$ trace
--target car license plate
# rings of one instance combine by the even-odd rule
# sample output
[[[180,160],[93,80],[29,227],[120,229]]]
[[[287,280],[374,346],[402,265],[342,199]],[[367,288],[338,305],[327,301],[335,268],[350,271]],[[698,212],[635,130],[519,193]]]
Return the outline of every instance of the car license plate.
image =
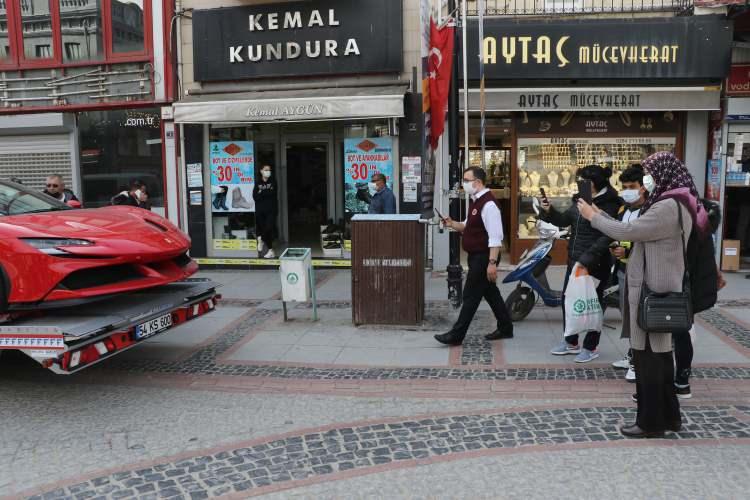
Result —
[[[136,326],[135,335],[138,340],[146,338],[169,328],[172,326],[172,317],[171,313],[159,317],[142,324]]]

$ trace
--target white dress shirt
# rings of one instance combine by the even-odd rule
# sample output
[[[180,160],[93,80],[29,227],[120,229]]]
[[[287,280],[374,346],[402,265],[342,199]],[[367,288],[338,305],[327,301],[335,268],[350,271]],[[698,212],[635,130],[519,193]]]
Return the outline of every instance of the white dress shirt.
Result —
[[[481,217],[488,235],[489,241],[488,248],[501,247],[504,236],[501,214],[500,210],[495,202],[491,202],[485,204],[482,210]],[[471,197],[475,201],[491,190],[486,188]]]

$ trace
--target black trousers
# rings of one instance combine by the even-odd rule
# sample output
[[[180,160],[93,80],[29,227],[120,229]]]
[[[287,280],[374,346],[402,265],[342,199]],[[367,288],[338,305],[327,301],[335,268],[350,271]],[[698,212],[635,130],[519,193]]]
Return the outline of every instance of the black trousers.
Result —
[[[270,248],[272,247],[276,231],[276,214],[272,212],[257,211],[256,214],[256,224],[257,236],[261,237],[265,245]]]
[[[636,423],[641,429],[651,432],[663,431],[681,421],[679,405],[674,386],[674,364],[671,352],[663,353],[653,353],[650,344],[647,340],[646,350],[633,350],[633,359],[637,376],[636,384],[637,398],[637,416]]]
[[[586,334],[583,345],[583,348],[592,351],[596,350],[600,341],[601,332],[597,331],[590,331]],[[599,301],[603,311],[605,307],[603,300],[603,291],[607,288],[609,279],[609,272],[600,282],[596,290]],[[565,293],[575,262],[569,262],[564,280],[563,291],[563,327],[565,324],[565,309],[564,305],[565,297]],[[579,336],[577,333],[576,335],[566,336],[565,341],[572,345],[577,345],[579,341]]]
[[[692,343],[689,332],[673,333],[674,353],[676,368],[675,384],[682,386],[688,385],[691,372],[691,367],[694,353]]]
[[[459,317],[452,330],[465,337],[471,322],[483,297],[490,306],[497,321],[497,328],[504,332],[513,330],[512,321],[497,285],[489,281],[486,274],[489,263],[489,252],[486,253],[476,253],[468,255],[468,264],[469,268],[463,294],[463,305]]]

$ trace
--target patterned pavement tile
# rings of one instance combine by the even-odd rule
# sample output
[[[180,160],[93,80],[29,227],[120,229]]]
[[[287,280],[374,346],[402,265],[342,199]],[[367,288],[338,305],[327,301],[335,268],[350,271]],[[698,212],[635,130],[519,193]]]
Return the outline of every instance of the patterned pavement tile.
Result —
[[[291,487],[296,480],[317,479],[328,475],[350,471],[362,471],[400,462],[405,466],[440,457],[462,458],[477,452],[496,449],[512,449],[581,444],[593,446],[624,440],[617,429],[619,424],[632,421],[635,415],[633,407],[584,407],[445,416],[342,427],[282,437],[251,446],[188,458],[133,470],[124,470],[49,491],[30,498],[36,500],[104,498],[116,499],[146,496],[156,498],[205,498],[287,484]],[[683,431],[666,435],[669,440],[726,440],[750,438],[750,406],[683,406]]]

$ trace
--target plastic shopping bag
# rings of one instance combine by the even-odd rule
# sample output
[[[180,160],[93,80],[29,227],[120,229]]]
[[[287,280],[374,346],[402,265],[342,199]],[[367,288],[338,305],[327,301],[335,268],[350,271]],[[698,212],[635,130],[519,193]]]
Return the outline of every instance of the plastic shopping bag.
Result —
[[[577,263],[572,270],[565,293],[565,336],[573,335],[593,331],[601,331],[603,324],[603,312],[596,291],[599,281],[588,274],[588,272]]]

